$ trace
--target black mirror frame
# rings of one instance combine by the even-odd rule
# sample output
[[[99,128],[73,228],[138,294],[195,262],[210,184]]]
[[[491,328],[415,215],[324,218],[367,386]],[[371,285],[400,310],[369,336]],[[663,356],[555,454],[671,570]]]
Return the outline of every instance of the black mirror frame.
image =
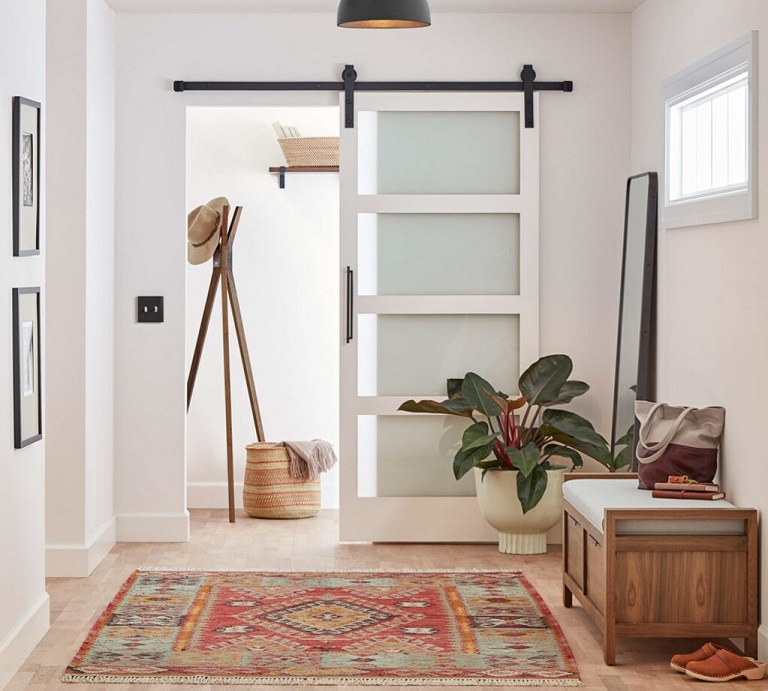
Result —
[[[624,234],[620,291],[620,300],[616,357],[612,419],[611,443],[612,453],[617,453],[614,447],[617,436],[617,426],[621,353],[622,323],[624,308],[624,287],[627,260],[630,190],[633,180],[648,176],[648,195],[646,209],[646,221],[642,281],[639,354],[637,368],[636,399],[647,400],[655,400],[656,308],[656,244],[658,205],[658,175],[653,171],[628,177],[626,188]],[[637,471],[637,458],[633,447],[631,470]],[[633,440],[637,440],[638,426],[636,419]]]

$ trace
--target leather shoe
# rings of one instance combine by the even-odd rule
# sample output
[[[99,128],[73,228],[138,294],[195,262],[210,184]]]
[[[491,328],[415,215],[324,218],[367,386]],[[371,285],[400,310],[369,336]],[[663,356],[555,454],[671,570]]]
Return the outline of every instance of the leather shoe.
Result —
[[[766,663],[757,661],[751,658],[738,655],[726,649],[722,648],[706,660],[689,662],[685,670],[687,675],[700,680],[715,682],[724,682],[741,677],[751,680],[758,680],[764,677],[766,669]]]
[[[676,654],[671,658],[670,665],[673,670],[681,672],[685,672],[688,664],[695,661],[702,661],[712,656],[719,650],[724,649],[723,646],[710,642],[707,642],[699,649],[689,654]]]

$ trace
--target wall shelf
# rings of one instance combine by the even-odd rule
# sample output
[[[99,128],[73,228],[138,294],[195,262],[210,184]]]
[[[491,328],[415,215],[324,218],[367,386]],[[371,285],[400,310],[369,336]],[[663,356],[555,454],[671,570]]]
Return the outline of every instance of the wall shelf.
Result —
[[[339,166],[276,166],[274,167],[269,167],[269,172],[279,174],[279,187],[284,190],[285,187],[285,173],[310,173],[339,172]]]

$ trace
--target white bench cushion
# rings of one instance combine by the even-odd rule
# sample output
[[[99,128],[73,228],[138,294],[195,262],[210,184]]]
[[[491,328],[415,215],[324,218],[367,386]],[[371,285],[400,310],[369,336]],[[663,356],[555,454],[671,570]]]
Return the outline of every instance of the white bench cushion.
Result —
[[[564,498],[601,532],[603,532],[604,510],[608,508],[625,509],[667,509],[696,508],[714,509],[737,508],[726,500],[714,500],[662,499],[653,498],[651,491],[637,489],[638,479],[585,479],[570,480],[564,483],[563,488]],[[618,534],[742,534],[744,530],[743,520],[618,520],[616,529]]]

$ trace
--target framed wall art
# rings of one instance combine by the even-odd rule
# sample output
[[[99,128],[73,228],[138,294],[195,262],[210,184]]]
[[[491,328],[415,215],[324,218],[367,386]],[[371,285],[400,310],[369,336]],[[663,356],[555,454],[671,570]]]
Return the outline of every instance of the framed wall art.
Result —
[[[40,254],[40,160],[41,104],[34,101],[18,96],[13,98],[12,152],[13,234],[13,256],[23,256]]]
[[[40,328],[40,287],[35,287],[13,288],[12,300],[13,338],[14,423],[14,447],[18,449],[42,439],[42,418],[40,382],[41,345]]]

